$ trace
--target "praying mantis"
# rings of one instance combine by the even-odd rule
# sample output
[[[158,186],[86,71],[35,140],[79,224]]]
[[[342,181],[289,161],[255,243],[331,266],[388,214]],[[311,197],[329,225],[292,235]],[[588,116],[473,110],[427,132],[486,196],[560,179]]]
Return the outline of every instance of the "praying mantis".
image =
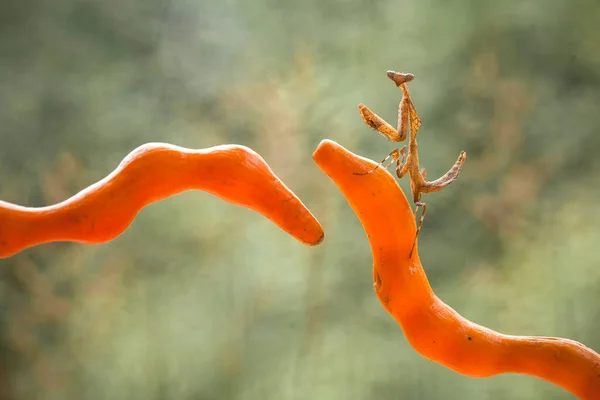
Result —
[[[416,206],[415,213],[416,218],[420,206],[422,210],[412,247],[409,256],[411,258],[426,214],[427,206],[421,199],[422,194],[440,191],[458,179],[459,175],[466,160],[466,152],[462,151],[454,165],[441,177],[433,181],[426,181],[426,170],[419,167],[418,147],[416,137],[418,131],[421,125],[421,121],[415,109],[406,84],[414,79],[414,74],[387,71],[387,75],[403,92],[398,111],[398,124],[396,129],[372,111],[365,104],[359,104],[358,108],[364,122],[373,129],[393,142],[403,142],[409,132],[409,144],[399,149],[395,149],[374,168],[366,173],[355,173],[360,175],[371,173],[381,166],[387,169],[395,162],[396,166],[396,173],[399,179],[408,173],[413,201]],[[388,165],[384,166],[385,161],[392,158]],[[410,124],[410,131],[407,129]]]

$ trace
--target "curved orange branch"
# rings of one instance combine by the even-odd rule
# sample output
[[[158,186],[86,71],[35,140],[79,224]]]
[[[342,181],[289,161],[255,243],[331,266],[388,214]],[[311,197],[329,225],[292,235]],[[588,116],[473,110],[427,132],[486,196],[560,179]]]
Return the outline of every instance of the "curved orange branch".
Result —
[[[151,203],[190,189],[202,190],[231,203],[249,208],[262,214],[298,240],[308,245],[317,245],[323,240],[324,234],[321,226],[312,214],[273,172],[264,160],[255,152],[247,147],[235,145],[225,145],[199,150],[194,150],[163,143],[150,143],[141,146],[131,152],[110,175],[63,202],[49,207],[35,208],[24,207],[0,201],[0,258],[10,256],[29,247],[53,241],[71,241],[92,244],[102,243],[115,238],[127,228],[141,209]]]
[[[600,354],[575,341],[559,338],[505,335],[468,321],[434,295],[416,252],[412,258],[408,257],[416,230],[415,218],[405,196],[394,178],[385,170],[381,168],[370,174],[356,175],[373,169],[375,162],[355,155],[334,142],[325,139],[319,146],[313,156],[317,164],[338,186],[363,225],[372,247],[374,289],[382,305],[401,325],[409,342],[422,356],[439,363],[461,374],[473,377],[487,377],[503,373],[516,373],[532,375],[549,381],[586,400],[600,399]]]

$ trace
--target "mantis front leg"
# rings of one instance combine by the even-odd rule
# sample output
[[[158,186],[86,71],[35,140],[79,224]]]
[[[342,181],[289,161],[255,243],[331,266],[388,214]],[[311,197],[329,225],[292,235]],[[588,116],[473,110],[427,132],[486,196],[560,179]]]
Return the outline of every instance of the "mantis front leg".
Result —
[[[411,101],[410,94],[405,84],[415,78],[412,74],[403,74],[399,86],[403,92],[403,96],[399,104],[398,113],[398,124],[395,130],[389,123],[369,109],[366,105],[362,104],[358,106],[363,121],[373,129],[387,138],[391,141],[398,142],[402,142],[406,139],[408,132],[409,120],[412,124],[417,122],[420,127],[420,121],[417,116]]]
[[[381,117],[372,111],[364,104],[359,104],[358,108],[362,118],[365,123],[366,124],[389,140],[395,142],[401,142],[405,140],[407,135],[410,111],[410,101],[403,97],[400,103],[398,115],[398,127],[395,129],[386,121]]]

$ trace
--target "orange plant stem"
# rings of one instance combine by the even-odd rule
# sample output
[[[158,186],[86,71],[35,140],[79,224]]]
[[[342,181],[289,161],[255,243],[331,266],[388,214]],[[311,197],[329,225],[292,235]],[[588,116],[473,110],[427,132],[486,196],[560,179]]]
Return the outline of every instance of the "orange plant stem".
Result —
[[[505,335],[469,321],[435,296],[422,267],[416,250],[412,258],[408,257],[416,230],[415,218],[404,194],[394,178],[383,167],[367,175],[356,175],[373,169],[376,163],[352,153],[333,141],[325,140],[319,146],[313,156],[317,164],[338,186],[363,225],[372,247],[374,289],[381,303],[388,313],[392,315],[402,327],[409,342],[418,353],[459,373],[473,377],[487,377],[503,373],[516,373],[532,375],[549,381],[585,400],[600,400],[600,354],[575,341],[561,338]]]
[[[202,190],[218,197],[225,201],[252,209],[268,218],[285,231],[306,245],[317,245],[323,240],[324,234],[322,228],[316,219],[297,197],[284,184],[257,153],[247,147],[236,145],[224,145],[198,150],[194,150],[163,143],[150,143],[141,146],[131,152],[110,175],[61,203],[52,206],[37,208],[24,207],[0,201],[0,258],[10,256],[26,248],[44,243],[58,241],[69,241],[93,244],[106,242],[120,235],[130,224],[141,209],[149,204],[190,189]]]

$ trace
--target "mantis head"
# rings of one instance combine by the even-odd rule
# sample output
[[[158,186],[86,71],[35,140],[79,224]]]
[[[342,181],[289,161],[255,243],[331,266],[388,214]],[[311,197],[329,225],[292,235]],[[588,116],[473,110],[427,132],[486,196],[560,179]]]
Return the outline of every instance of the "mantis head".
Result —
[[[413,74],[409,73],[402,73],[393,71],[389,70],[391,71],[387,71],[387,75],[398,87],[403,84],[411,81],[414,80],[415,76]]]

